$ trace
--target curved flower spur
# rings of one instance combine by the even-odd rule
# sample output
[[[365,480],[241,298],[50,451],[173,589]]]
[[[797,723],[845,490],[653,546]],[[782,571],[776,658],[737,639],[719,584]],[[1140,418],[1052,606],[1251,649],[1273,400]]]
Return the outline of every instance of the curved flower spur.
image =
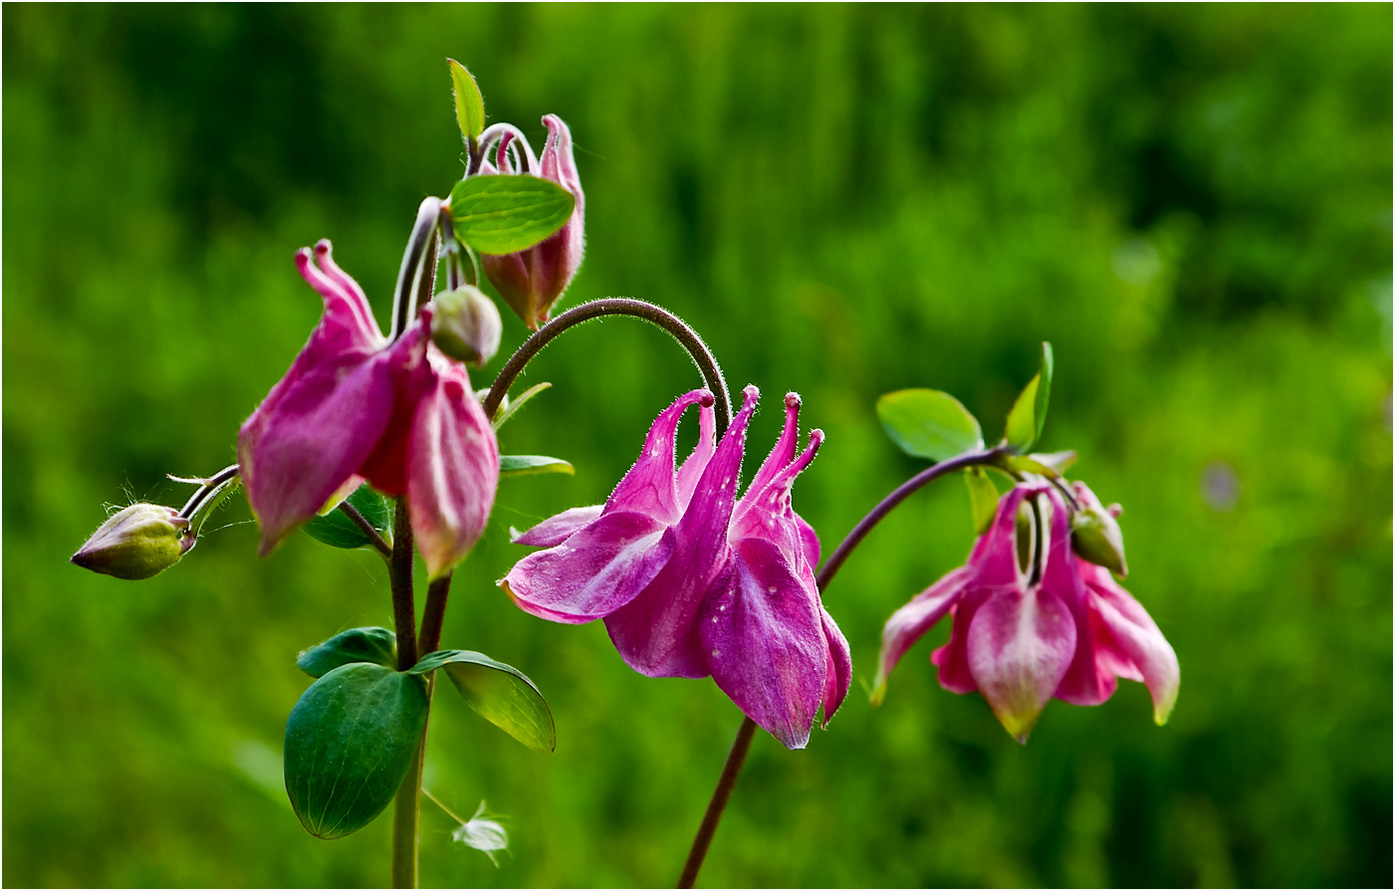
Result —
[[[500,583],[521,609],[551,621],[579,624],[603,617],[613,642],[628,665],[646,676],[702,678],[709,675],[745,714],[792,750],[806,746],[818,706],[823,705],[825,726],[849,690],[851,663],[847,641],[822,605],[813,571],[820,550],[814,530],[792,510],[790,491],[794,479],[813,458],[823,439],[822,431],[812,430],[806,451],[797,454],[798,395],[787,394],[784,432],[739,501],[736,492],[747,426],[757,404],[758,388],[747,386],[743,406],[719,443],[715,441],[712,394],[705,389],[686,393],[656,417],[640,457],[603,506],[569,509],[516,537],[517,543],[546,548],[521,559]],[[698,404],[700,435],[693,453],[675,471],[675,432],[682,414]]]

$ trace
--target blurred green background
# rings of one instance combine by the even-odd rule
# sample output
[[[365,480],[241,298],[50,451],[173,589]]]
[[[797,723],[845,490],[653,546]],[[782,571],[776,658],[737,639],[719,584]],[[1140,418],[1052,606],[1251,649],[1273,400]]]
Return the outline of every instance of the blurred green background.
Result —
[[[965,557],[972,537],[964,486],[951,479],[910,499],[854,556],[824,598],[853,646],[855,687],[843,712],[800,753],[760,734],[700,880],[710,886],[1389,886],[1392,880],[1391,6],[50,6],[3,7],[3,848],[3,883],[12,886],[375,886],[388,882],[388,820],[330,844],[305,834],[286,803],[279,767],[284,718],[309,681],[294,668],[296,652],[350,626],[390,623],[384,568],[372,553],[335,551],[300,534],[264,562],[241,495],[183,564],[141,585],[83,573],[66,560],[113,506],[138,498],[180,504],[189,491],[163,476],[206,474],[232,461],[237,427],[290,363],[318,317],[319,301],[294,273],[292,251],[326,236],[385,319],[401,251],[420,199],[446,193],[462,171],[445,57],[461,59],[480,80],[491,121],[514,121],[540,143],[545,112],[571,124],[587,198],[588,256],[566,302],[617,294],[656,300],[693,322],[717,354],[734,389],[755,381],[766,395],[750,443],[760,458],[780,428],[779,394],[796,389],[828,444],[796,488],[796,505],[831,549],[870,506],[919,467],[884,438],[872,408],[879,393],[915,385],[953,391],[995,433],[1046,338],[1058,367],[1043,449],[1079,449],[1075,474],[1124,508],[1131,588],[1175,645],[1184,675],[1170,725],[1153,727],[1146,690],[1128,682],[1101,708],[1050,704],[1024,748],[1002,730],[981,698],[941,691],[925,656],[949,634],[940,626],[904,660],[879,710],[864,695],[886,616]],[[523,552],[505,533],[567,507],[601,501],[633,460],[654,413],[699,380],[679,348],[637,321],[587,325],[547,349],[522,381],[555,386],[503,431],[504,451],[568,457],[578,475],[504,481],[487,536],[458,575],[444,644],[482,650],[531,674],[555,708],[559,748],[548,758],[519,747],[443,690],[433,717],[427,788],[467,817],[483,798],[513,834],[500,866],[449,839],[453,821],[425,804],[421,882],[441,886],[661,886],[674,882],[741,717],[710,681],[647,680],[625,668],[600,626],[557,626],[523,615],[492,585]],[[505,351],[525,334],[506,317]]]

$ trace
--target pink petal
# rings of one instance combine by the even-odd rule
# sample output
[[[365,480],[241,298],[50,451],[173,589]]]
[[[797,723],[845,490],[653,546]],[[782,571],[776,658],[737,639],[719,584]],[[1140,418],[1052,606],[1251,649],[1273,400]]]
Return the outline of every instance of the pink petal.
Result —
[[[698,481],[715,451],[715,411],[712,403],[700,403],[699,422],[699,436],[693,451],[678,470],[676,484],[680,511],[686,509]]]
[[[967,650],[969,665],[976,684],[1010,734],[1024,743],[1035,721],[1061,681],[1075,653],[1076,627],[1069,610],[1054,594],[1042,588],[1024,590],[1003,588],[992,593],[976,612],[968,629]]]
[[[806,746],[815,714],[825,694],[830,657],[817,597],[779,548],[761,539],[748,539],[736,545],[731,572],[724,576],[725,586],[713,592],[703,610],[699,633],[716,683],[746,715],[792,750]]]
[[[758,390],[747,386],[744,403],[695,486],[693,497],[674,529],[676,547],[662,573],[630,602],[607,618],[606,625],[615,646],[630,667],[650,677],[702,677],[710,673],[695,630],[699,611],[711,585],[728,560],[727,532],[736,499],[735,493],[748,423],[756,405]]]
[[[787,393],[785,397],[786,419],[781,435],[767,458],[757,471],[747,488],[745,499],[752,502],[757,501],[779,472],[786,468],[794,459],[797,451],[797,440],[798,416],[801,404],[800,397],[795,393]]]
[[[407,458],[406,490],[412,531],[432,579],[442,576],[461,561],[482,534],[494,502],[499,476],[499,452],[493,429],[471,391],[465,369],[441,357],[432,363],[437,372],[436,386],[418,401],[411,427]]]
[[[569,509],[539,523],[513,539],[514,543],[532,547],[553,547],[560,544],[570,536],[597,519],[603,511],[603,504]]]
[[[518,562],[500,583],[521,610],[552,621],[577,624],[607,616],[635,598],[662,571],[674,549],[674,535],[661,523],[646,514],[620,510],[605,513],[555,547],[528,555]]]
[[[1146,611],[1129,593],[1115,582],[1106,569],[1082,561],[1081,572],[1091,596],[1092,616],[1108,629],[1112,637],[1110,652],[1118,654],[1127,660],[1147,685],[1154,703],[1155,721],[1159,724],[1165,723],[1175,704],[1180,684],[1180,670],[1175,652]]]
[[[686,409],[694,404],[711,403],[713,396],[706,390],[695,390],[680,397],[658,415],[650,429],[641,455],[632,468],[617,485],[606,503],[606,510],[626,510],[645,514],[666,525],[670,525],[678,520],[681,510],[675,484],[675,435],[679,420]]]
[[[568,127],[558,116],[549,114],[543,117],[542,122],[550,131],[540,157],[541,175],[560,184],[575,197],[575,204],[572,216],[559,232],[551,237],[559,243],[550,254],[551,276],[547,291],[553,301],[559,296],[573,277],[581,264],[584,251],[584,217],[585,199],[574,157],[572,138]]]
[[[820,603],[821,622],[827,648],[827,662],[825,676],[825,684],[822,696],[823,716],[822,725],[825,729],[845,698],[849,688],[852,669],[850,650],[846,639],[830,615]]]
[[[906,651],[945,615],[957,602],[974,573],[973,567],[966,566],[953,570],[899,609],[889,618],[884,627],[876,677],[873,684],[873,704],[880,704],[890,675]]]

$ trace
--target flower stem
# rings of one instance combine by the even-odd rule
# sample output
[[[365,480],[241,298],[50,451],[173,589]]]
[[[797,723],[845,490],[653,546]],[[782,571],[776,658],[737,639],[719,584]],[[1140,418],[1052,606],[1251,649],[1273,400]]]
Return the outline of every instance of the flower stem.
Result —
[[[346,499],[337,505],[338,510],[349,518],[368,538],[378,552],[385,558],[390,559],[393,552],[392,548],[373,525],[352,505]]]
[[[399,671],[406,671],[416,664],[417,658],[415,610],[413,587],[414,542],[408,515],[408,504],[405,495],[397,499],[395,507],[393,545],[388,562],[393,605]],[[395,888],[417,888],[420,809],[420,793],[426,736],[425,728],[408,771],[395,797],[392,842],[392,883]],[[428,703],[433,686],[428,682]]]
[[[693,888],[699,871],[745,760],[757,725],[748,717],[743,720],[688,856],[677,886],[684,889]]]
[[[880,521],[911,494],[931,482],[953,471],[980,464],[997,464],[1004,453],[1001,447],[964,453],[933,465],[896,488],[872,509],[852,530],[823,564],[816,580],[821,595],[848,557]],[[692,888],[749,750],[756,724],[748,716],[743,721],[690,851],[677,887]]]
[[[530,360],[555,338],[568,329],[585,321],[609,315],[623,315],[637,317],[656,325],[674,337],[690,355],[716,399],[716,433],[719,438],[730,423],[730,396],[720,369],[711,353],[696,332],[678,317],[656,305],[632,298],[604,298],[579,305],[568,310],[541,327],[520,346],[504,365],[490,388],[483,406],[486,416],[492,419],[498,411],[504,396]]]
[[[400,336],[415,317],[419,283],[424,274],[424,260],[429,248],[433,256],[427,294],[434,285],[435,266],[434,261],[436,227],[439,223],[441,202],[440,198],[428,197],[421,204],[401,265],[394,293],[393,322],[389,340],[394,341]]]
[[[419,656],[424,656],[439,649],[446,606],[452,577],[449,573],[444,576],[433,580],[429,583],[427,597],[418,642]]]

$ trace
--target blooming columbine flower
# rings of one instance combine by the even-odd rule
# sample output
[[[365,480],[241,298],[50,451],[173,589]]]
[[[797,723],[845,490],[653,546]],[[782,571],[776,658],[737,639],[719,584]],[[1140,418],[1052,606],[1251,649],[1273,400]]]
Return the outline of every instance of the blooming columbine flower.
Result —
[[[576,198],[573,213],[561,229],[540,243],[524,250],[505,255],[480,255],[485,273],[502,297],[530,328],[536,330],[541,322],[547,322],[550,308],[570,283],[581,263],[584,247],[584,197],[574,160],[571,136],[566,124],[555,115],[547,115],[542,120],[549,130],[540,161],[533,159],[526,143],[522,140],[531,171],[562,186]],[[486,163],[480,172],[512,174],[516,172],[509,163],[507,151],[509,140],[507,136],[500,143],[497,158],[498,168]]]
[[[1098,705],[1114,693],[1117,677],[1145,681],[1154,701],[1155,721],[1164,724],[1176,700],[1180,674],[1175,653],[1144,609],[1102,567],[1080,559],[1071,550],[1070,522],[1065,502],[1055,489],[1045,484],[1021,484],[1002,497],[993,525],[975,544],[966,566],[955,569],[891,616],[884,629],[873,703],[880,701],[889,675],[906,650],[947,613],[955,618],[949,642],[931,655],[943,687],[959,694],[980,690],[1006,729],[1023,743],[1047,701],[1053,697],[1078,705]],[[1026,534],[1044,542],[1022,566],[1019,561],[1018,513],[1025,497],[1035,497],[1044,517],[1037,537],[1029,524]],[[1075,491],[1084,505],[1102,509],[1084,484],[1075,483]]]
[[[381,334],[361,288],[332,261],[330,243],[322,239],[313,250],[318,269],[308,248],[297,251],[296,264],[302,276],[324,299],[324,313],[303,351],[239,431],[238,453],[241,477],[262,533],[260,552],[264,557],[296,527],[365,479],[385,495],[407,495],[411,528],[433,579],[462,559],[483,530],[494,499],[499,471],[498,447],[492,428],[472,393],[466,369],[444,357],[430,341],[431,304],[392,344]]]
[[[819,547],[815,532],[791,508],[790,489],[795,477],[812,460],[824,436],[813,430],[807,450],[797,455],[798,396],[786,396],[786,422],[782,436],[740,500],[735,495],[747,426],[759,393],[750,385],[743,406],[719,443],[715,442],[711,393],[703,389],[686,394],[657,416],[640,457],[604,505],[570,510],[543,522],[517,538],[518,543],[548,548],[523,558],[500,583],[523,610],[555,622],[580,623],[603,617],[616,648],[631,667],[650,677],[711,677],[742,711],[791,749],[806,745],[816,712],[822,702],[825,725],[847,693],[851,668],[848,644],[820,601],[813,570]],[[693,404],[701,405],[699,441],[692,455],[675,471],[675,432],[682,413]]]

